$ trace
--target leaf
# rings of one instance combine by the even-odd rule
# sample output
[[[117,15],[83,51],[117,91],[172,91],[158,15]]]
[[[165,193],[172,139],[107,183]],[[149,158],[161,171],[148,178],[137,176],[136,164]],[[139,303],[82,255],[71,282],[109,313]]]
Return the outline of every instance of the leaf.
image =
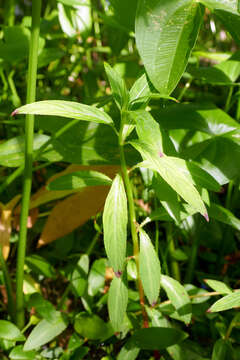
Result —
[[[48,260],[36,254],[32,254],[34,255],[27,256],[26,259],[26,263],[31,270],[36,274],[40,274],[45,276],[46,277],[50,278],[54,278],[56,274],[56,272],[54,268],[48,261]]]
[[[187,293],[185,289],[179,282],[169,276],[163,275],[161,277],[161,285],[164,289],[166,292],[168,297],[171,301],[181,319],[187,324],[189,324],[191,320],[192,313],[191,302]]]
[[[136,331],[131,338],[131,340],[135,345],[141,349],[148,350],[159,350],[164,349],[170,346],[180,342],[185,339],[186,333],[179,330],[173,328],[159,327],[151,327],[153,328],[141,329]]]
[[[137,4],[137,0],[131,0],[131,3],[127,0],[109,0],[109,1],[113,8],[114,12],[114,19],[118,22],[129,31],[134,31],[134,24],[136,12]],[[126,14],[126,8],[127,10],[127,17]]]
[[[88,294],[91,296],[95,296],[99,291],[103,290],[105,283],[105,276],[107,264],[107,259],[104,258],[102,259],[95,260],[90,270],[88,280]]]
[[[46,300],[38,293],[35,293],[31,295],[29,300],[28,303],[28,308],[30,308],[34,307],[35,311],[43,318],[51,322],[53,322],[55,321],[56,311],[52,303]]]
[[[140,152],[144,160],[144,166],[158,172],[163,179],[188,203],[197,211],[201,213],[205,218],[207,215],[207,211],[203,202],[198,192],[194,186],[189,178],[184,171],[185,164],[184,165],[184,160],[177,158],[164,155],[153,150],[148,144],[138,141],[131,141],[130,143]],[[178,166],[183,164],[183,169]]]
[[[240,220],[229,210],[220,205],[216,204],[215,204],[211,202],[211,204],[209,208],[208,207],[208,212],[210,217],[228,225],[239,231],[240,231]]]
[[[172,129],[184,129],[195,130],[203,132],[212,135],[222,135],[237,129],[240,129],[240,125],[232,118],[226,113],[222,110],[218,108],[213,104],[208,103],[206,104],[178,104],[167,107],[167,108],[152,112],[153,116],[159,123],[162,127],[169,130]]]
[[[89,170],[83,171],[85,170],[81,171],[75,172],[61,176],[49,183],[48,188],[50,190],[75,190],[83,188],[87,186],[110,185],[111,185],[112,181],[109,177],[99,172]]]
[[[52,340],[64,331],[68,325],[66,320],[60,312],[56,312],[54,320],[48,321],[45,319],[41,320],[34,328],[31,332],[26,342],[25,342],[23,350],[25,351],[29,351],[37,348],[43,345],[44,345]]]
[[[113,95],[113,97],[116,103],[120,110],[122,109],[126,109],[128,106],[129,98],[129,94],[124,81],[115,69],[111,67],[108,63],[104,63],[105,71],[107,75],[112,91]]]
[[[140,351],[140,350],[134,343],[131,339],[129,340],[128,340],[122,348],[117,357],[117,360],[135,360],[137,357]]]
[[[203,7],[197,2],[190,0],[185,0],[181,1],[177,0],[168,1],[148,0],[139,1],[136,19],[136,39],[137,47],[148,75],[151,81],[158,91],[163,94],[168,95],[174,90],[184,71],[192,49],[196,41],[203,15]]]
[[[128,301],[128,291],[126,279],[122,277],[118,278],[119,277],[115,276],[112,281],[110,287],[108,295],[108,310],[111,323],[115,332],[121,332],[124,319],[126,312]]]
[[[65,53],[61,50],[58,48],[44,48],[38,58],[38,68],[41,68],[46,66],[52,62],[63,57]]]
[[[87,284],[87,277],[89,269],[89,258],[87,254],[83,254],[80,258],[74,269],[72,274],[71,283],[76,292],[77,292],[78,296],[83,296],[85,292]]]
[[[86,188],[82,191],[67,198],[57,204],[51,212],[46,222],[39,240],[38,246],[41,246],[51,242],[71,232],[75,229],[83,224],[93,216],[103,210],[105,200],[109,191],[109,186],[93,186]],[[98,170],[104,173],[110,177],[114,177],[119,168],[115,166],[97,166],[91,168],[94,170]],[[35,205],[41,203],[40,198],[36,200]],[[74,166],[69,169],[76,169]],[[87,167],[81,167],[81,169],[86,168]],[[46,194],[43,194],[45,199]]]
[[[205,283],[215,291],[216,291],[224,295],[227,294],[232,294],[232,290],[224,283],[220,281],[215,280],[205,279]]]
[[[123,181],[120,175],[117,175],[113,181],[111,188],[106,200],[103,213],[104,244],[107,255],[114,270],[117,275],[120,276],[123,270],[123,266],[125,261],[126,252],[127,230],[128,215],[127,204],[127,200]]]
[[[220,339],[216,341],[214,345],[212,357],[211,359],[214,360],[232,360],[233,358],[233,351],[231,345],[231,344],[228,340]]]
[[[146,74],[144,74],[139,78],[137,79],[130,90],[129,94],[130,100],[129,98],[130,106],[131,110],[135,110],[146,106],[150,98],[151,92],[151,85],[147,78]]]
[[[103,339],[109,331],[109,329],[108,324],[107,324],[98,316],[85,313],[79,313],[75,318],[74,324],[74,328],[76,332],[85,338],[89,339],[90,340],[96,340]]]
[[[159,260],[155,250],[150,239],[144,230],[140,229],[140,244],[139,265],[140,277],[142,282],[144,291],[149,302],[153,306],[155,305],[158,299],[160,289],[160,285],[161,269]]]
[[[16,326],[12,323],[8,321],[4,320],[0,320],[0,338],[2,339],[14,341],[24,341],[25,339],[25,337]]]
[[[240,307],[240,292],[239,290],[231,294],[225,296],[213,304],[208,311],[209,312],[216,312],[228,310],[236,307]]]
[[[17,345],[19,346],[14,347],[10,353],[9,356],[10,359],[15,360],[35,360],[37,355],[36,351],[23,351],[23,346],[21,345]]]
[[[49,115],[65,117],[75,119],[94,122],[98,123],[111,124],[113,123],[112,119],[104,112],[93,106],[90,106],[76,102],[59,100],[45,100],[43,101],[36,102],[29,104],[25,105],[19,108],[14,111],[13,115],[18,114],[26,114],[45,115]]]
[[[61,26],[63,32],[67,34],[70,37],[76,36],[80,33],[83,36],[89,33],[91,29],[92,24],[91,9],[91,5],[89,0],[84,0],[78,1],[78,5],[74,0],[69,1],[63,0],[62,3],[58,3],[58,12],[59,22]],[[67,5],[73,6],[71,7]]]
[[[231,12],[233,13],[237,13],[237,1],[235,0],[200,0],[201,3],[208,7],[212,10],[219,9]]]

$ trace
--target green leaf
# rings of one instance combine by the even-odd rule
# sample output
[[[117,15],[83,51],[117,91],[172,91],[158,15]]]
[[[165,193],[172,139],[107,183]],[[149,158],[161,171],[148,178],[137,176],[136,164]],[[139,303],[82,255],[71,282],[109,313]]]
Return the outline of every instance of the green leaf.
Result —
[[[206,284],[213,289],[213,290],[218,292],[224,295],[227,294],[232,294],[232,290],[224,283],[220,281],[215,280],[205,279]]]
[[[26,257],[26,263],[31,270],[36,274],[40,274],[46,276],[44,277],[54,278],[56,274],[56,272],[53,266],[44,258],[38,255],[33,255],[35,254]]]
[[[58,48],[44,48],[38,58],[38,68],[41,68],[46,66],[53,61],[54,61],[63,57],[65,53],[61,50]]]
[[[8,321],[4,320],[0,320],[0,337],[1,339],[17,341],[24,341],[25,339],[25,337],[16,326],[12,323]]]
[[[23,351],[23,347],[22,345],[18,345],[13,349],[12,350],[9,355],[9,358],[13,360],[35,360],[37,358],[37,354],[36,351]]]
[[[126,30],[130,31],[134,31],[134,24],[136,12],[137,4],[138,0],[131,0],[131,3],[127,0],[109,0],[110,3],[113,8],[114,12],[114,19],[122,26],[126,28]],[[127,17],[126,14],[126,8],[127,10]]]
[[[136,37],[137,47],[148,75],[153,84],[159,92],[168,95],[174,90],[184,71],[192,49],[196,41],[203,15],[203,8],[201,4],[192,0],[182,0],[184,1],[174,0],[170,1],[166,0],[162,1],[156,0],[144,0],[139,2],[136,18]]]
[[[74,326],[75,331],[82,336],[90,340],[96,340],[103,339],[109,331],[108,323],[107,325],[100,317],[96,315],[92,315],[85,313],[80,313],[75,317]]]
[[[208,311],[209,312],[216,312],[228,310],[236,307],[240,307],[240,292],[239,290],[235,292],[226,296],[217,301],[212,305]]]
[[[226,113],[222,110],[218,108],[213,104],[207,103],[209,104],[178,104],[167,107],[167,108],[155,111],[152,112],[154,117],[160,124],[164,128],[168,130],[175,129],[184,129],[195,130],[203,132],[212,135],[222,135],[237,129],[240,129],[240,125]]]
[[[74,269],[72,274],[71,283],[76,292],[77,292],[78,296],[83,296],[83,293],[84,295],[87,284],[87,276],[89,269],[89,258],[87,254],[83,254],[80,258]]]
[[[140,244],[139,265],[140,277],[142,282],[144,291],[148,300],[151,305],[155,305],[158,299],[160,289],[160,285],[161,269],[159,260],[155,250],[150,239],[144,230],[140,229]]]
[[[137,79],[130,90],[129,94],[130,98],[129,100],[130,102],[130,108],[133,110],[141,108],[144,108],[147,104],[150,98],[151,92],[151,85],[148,80],[146,74],[144,74],[139,78]]]
[[[212,203],[208,209],[208,213],[210,217],[228,225],[239,231],[240,231],[240,220],[229,210],[220,205],[216,204]]]
[[[121,349],[121,350],[117,357],[117,360],[135,360],[137,357],[140,351],[140,350],[134,343],[130,338],[125,344]]]
[[[13,114],[26,114],[45,115],[49,115],[65,117],[75,119],[95,122],[97,123],[112,124],[112,119],[104,112],[93,106],[90,106],[83,104],[70,101],[56,100],[47,100],[41,101],[25,105],[15,110]]]
[[[214,345],[213,352],[211,360],[231,360],[234,358],[233,355],[233,351],[231,345],[231,344],[228,340],[220,339],[216,341]]]
[[[126,252],[127,230],[128,215],[127,206],[127,200],[123,181],[120,175],[117,175],[113,181],[111,188],[106,200],[103,213],[104,243],[107,255],[114,270],[117,275],[120,276],[123,270],[123,266],[125,261]]]
[[[120,110],[122,109],[126,109],[128,106],[129,98],[129,94],[124,81],[115,69],[112,68],[108,63],[104,63],[105,70],[111,87],[114,99],[116,103]]]
[[[123,277],[119,278],[115,276],[111,283],[108,295],[108,309],[110,320],[115,332],[121,332],[124,319],[126,312],[128,300],[128,291],[126,279]]]
[[[107,259],[103,258],[105,259],[101,259],[95,260],[91,268],[89,273],[88,284],[88,293],[90,296],[94,296],[99,292],[103,290],[105,282],[105,276],[107,263]]]
[[[41,320],[32,331],[29,336],[26,342],[25,343],[23,350],[25,351],[29,351],[37,348],[51,341],[65,330],[67,326],[67,322],[60,312],[56,312],[54,320],[50,321],[48,321],[45,319]]]
[[[184,160],[174,157],[170,157],[158,152],[147,144],[143,142],[137,141],[131,141],[130,143],[140,152],[142,156],[145,161],[141,165],[151,169],[158,172],[163,179],[188,203],[197,211],[207,218],[207,211],[203,202],[198,192],[194,186],[191,178],[186,170],[187,166]]]
[[[52,320],[53,322],[55,321],[56,311],[54,307],[50,302],[46,300],[38,293],[33,293],[30,297],[29,301],[28,302],[28,308],[32,309],[31,308],[33,307],[40,316],[51,322]]]
[[[187,293],[185,289],[179,282],[169,276],[163,275],[161,277],[161,285],[164,289],[166,292],[168,297],[171,301],[172,305],[174,306],[177,311],[178,314],[182,320],[183,321],[187,324],[189,324],[191,320],[192,312],[191,306],[191,302]]]
[[[186,333],[176,329],[172,328],[160,327],[155,327],[157,328],[152,327],[147,329],[141,329],[136,331],[131,338],[131,340],[135,345],[141,349],[148,350],[159,350],[164,349],[170,346],[180,342],[186,338]]]
[[[60,177],[50,182],[48,186],[48,190],[70,190],[74,189],[75,190],[83,188],[87,186],[107,185],[111,185],[112,181],[110,178],[102,173],[95,171],[87,171],[82,170],[84,171],[79,171],[67,174]]]
[[[202,3],[210,9],[212,10],[219,9],[234,13],[237,13],[237,0],[200,0],[201,4]]]

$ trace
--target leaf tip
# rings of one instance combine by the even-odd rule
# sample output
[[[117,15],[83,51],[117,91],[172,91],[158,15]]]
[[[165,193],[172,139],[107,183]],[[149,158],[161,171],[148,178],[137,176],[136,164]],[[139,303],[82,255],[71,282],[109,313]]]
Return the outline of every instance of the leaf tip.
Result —
[[[153,301],[153,304],[152,302],[151,307],[155,307],[157,303],[157,301]]]
[[[114,272],[116,277],[119,278],[121,277],[122,273],[123,272],[119,270],[116,272]]]
[[[11,114],[12,117],[16,115],[17,113],[18,115],[18,109],[15,109]]]
[[[159,153],[159,157],[164,157],[164,153],[160,151]]]
[[[211,313],[211,308],[210,308],[205,312],[207,313]]]
[[[206,213],[203,215],[207,222],[209,222],[209,218],[208,213]]]

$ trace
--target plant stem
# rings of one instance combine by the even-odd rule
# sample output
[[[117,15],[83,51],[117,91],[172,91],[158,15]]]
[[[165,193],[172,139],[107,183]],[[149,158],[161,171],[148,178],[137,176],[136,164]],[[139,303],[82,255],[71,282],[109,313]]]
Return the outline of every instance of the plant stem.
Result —
[[[233,93],[234,87],[232,86],[230,86],[226,102],[224,110],[226,111],[224,112],[228,112],[230,110],[231,106],[231,101]]]
[[[11,279],[9,273],[8,268],[3,256],[1,245],[0,248],[0,263],[2,271],[3,271],[4,281],[6,289],[8,301],[8,312],[10,316],[12,321],[14,321],[15,317],[15,307],[13,295]]]
[[[15,0],[9,0],[6,2],[6,6],[4,14],[6,14],[5,23],[6,24],[9,26],[13,26],[15,21]]]
[[[25,322],[24,309],[23,282],[27,235],[27,221],[29,209],[29,205],[31,192],[32,178],[33,145],[34,129],[34,115],[26,115],[25,136],[25,166],[24,173],[23,194],[20,221],[20,231],[18,248],[17,261],[16,286],[16,323],[19,328],[23,328]],[[36,95],[37,61],[38,59],[38,47],[40,27],[41,5],[41,0],[36,0],[32,2],[32,28],[30,48],[28,73],[27,88],[27,103],[31,103],[35,101]]]
[[[177,281],[181,282],[181,276],[178,262],[177,261],[173,259],[173,254],[175,250],[175,245],[173,236],[172,231],[173,233],[173,227],[172,223],[168,223],[170,224],[167,224],[167,239],[169,246],[170,262],[172,275]]]
[[[133,243],[134,256],[136,264],[137,272],[137,283],[142,311],[143,321],[143,327],[149,327],[148,321],[148,317],[145,308],[145,304],[144,293],[142,284],[139,273],[139,250],[138,237],[136,225],[137,225],[136,218],[134,203],[132,187],[129,177],[126,162],[124,151],[123,128],[124,122],[122,116],[121,123],[121,128],[119,134],[119,140],[120,156],[121,168],[124,182],[128,201],[129,213],[131,232]]]

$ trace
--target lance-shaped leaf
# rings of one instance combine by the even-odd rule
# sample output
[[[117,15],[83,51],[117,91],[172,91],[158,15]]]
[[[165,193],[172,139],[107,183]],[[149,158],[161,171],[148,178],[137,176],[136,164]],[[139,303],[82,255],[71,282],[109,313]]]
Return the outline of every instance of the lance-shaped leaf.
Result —
[[[106,63],[104,64],[106,73],[111,87],[114,99],[116,103],[120,110],[122,109],[126,109],[128,105],[129,98],[129,94],[124,81],[121,77],[117,72],[117,71],[112,68],[109,64]]]
[[[112,181],[109,177],[99,172],[95,171],[94,171],[82,170],[84,171],[79,171],[68,174],[61,176],[54,180],[48,185],[48,189],[51,190],[75,190],[83,188],[87,186],[110,185],[111,185]]]
[[[172,304],[176,309],[178,314],[183,321],[187,324],[189,324],[191,320],[192,312],[191,306],[191,302],[187,293],[185,289],[179,282],[172,278],[168,276],[162,275],[161,278],[161,286],[163,287],[172,303]]]
[[[228,310],[236,307],[240,307],[240,290],[237,291],[231,294],[225,296],[213,304],[208,311],[209,312],[216,312]]]
[[[97,123],[112,124],[112,120],[109,115],[95,107],[79,103],[69,101],[57,100],[46,100],[37,102],[25,105],[15,110],[12,115],[19,114],[49,115],[65,117],[75,119],[87,121],[91,121]]]
[[[210,208],[209,206],[208,212],[210,217],[228,225],[240,231],[240,220],[229,210],[218,204],[211,203]]]
[[[208,286],[212,288],[213,290],[218,292],[224,295],[227,294],[232,294],[232,290],[224,283],[220,281],[208,279],[203,280],[206,282]]]
[[[181,169],[180,162],[183,166],[184,160],[177,158],[167,156],[161,153],[162,152],[158,153],[147,144],[145,142],[135,141],[131,141],[131,144],[140,152],[142,156],[145,161],[141,165],[147,167],[158,172],[163,179],[188,203],[197,211],[201,213],[208,220],[207,210],[198,192],[194,186],[192,180],[184,170],[185,168]]]
[[[159,294],[160,289],[160,285],[161,269],[159,259],[154,248],[152,243],[149,237],[144,230],[140,229],[140,253],[139,258],[140,276],[143,286],[144,291],[149,302],[152,305],[156,304]]]
[[[203,6],[197,2],[192,0],[165,0],[161,1],[157,0],[143,0],[139,2],[136,18],[136,35],[137,47],[149,77],[156,88],[161,93],[168,95],[174,90],[184,71],[192,49],[196,41],[199,29],[202,21],[203,13]]]
[[[122,330],[122,326],[126,312],[128,300],[128,290],[126,282],[126,280],[123,276],[119,278],[115,276],[111,283],[108,295],[108,308],[110,320],[112,325],[115,332],[119,332]]]
[[[111,188],[106,200],[104,208],[103,217],[104,243],[107,255],[114,270],[117,275],[120,276],[122,272],[126,254],[127,226],[128,217],[127,206],[127,200],[123,181],[120,175],[117,175],[113,181]]]
[[[221,339],[220,339],[216,341],[214,345],[213,352],[211,360],[234,360],[233,351],[231,344],[229,340]]]

